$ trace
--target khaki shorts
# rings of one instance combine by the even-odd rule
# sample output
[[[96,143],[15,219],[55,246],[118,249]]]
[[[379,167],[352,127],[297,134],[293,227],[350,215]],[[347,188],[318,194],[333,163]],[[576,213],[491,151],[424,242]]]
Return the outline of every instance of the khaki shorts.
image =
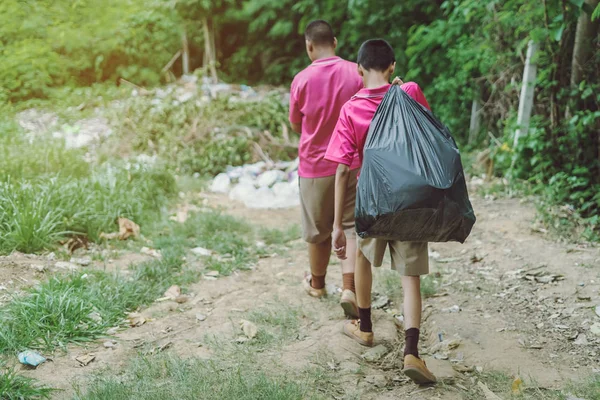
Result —
[[[390,241],[382,239],[369,238],[365,239],[358,237],[358,247],[366,258],[370,261],[373,266],[378,267],[382,265],[384,254],[388,246],[390,250],[392,268],[404,276],[417,276],[429,274],[429,267],[428,242],[412,242]]]
[[[334,216],[335,176],[330,176],[319,178],[300,178],[299,180],[302,217],[303,237],[306,242],[316,244],[321,243],[329,239],[333,230]],[[357,180],[358,169],[351,171],[350,172],[345,199],[345,204],[343,218],[343,227],[349,237],[354,238],[354,220]]]

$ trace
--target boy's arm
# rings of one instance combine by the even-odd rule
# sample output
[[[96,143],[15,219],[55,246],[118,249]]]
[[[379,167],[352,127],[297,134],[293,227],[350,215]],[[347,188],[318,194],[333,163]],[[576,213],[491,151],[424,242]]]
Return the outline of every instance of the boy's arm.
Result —
[[[343,164],[339,164],[336,172],[335,183],[334,221],[332,237],[332,246],[336,256],[341,259],[346,259],[346,239],[343,227],[343,217],[346,193],[348,184],[350,169],[348,165]]]
[[[346,259],[346,239],[343,227],[343,217],[347,187],[348,186],[350,166],[352,163],[356,154],[356,143],[353,126],[347,114],[346,105],[341,110],[339,118],[333,133],[325,155],[325,159],[334,162],[338,164],[335,181],[334,220],[334,224],[332,236],[332,247],[339,259]]]
[[[291,86],[290,94],[289,115],[289,120],[293,131],[297,133],[302,133],[302,117],[303,117],[298,100],[298,90],[295,80]]]

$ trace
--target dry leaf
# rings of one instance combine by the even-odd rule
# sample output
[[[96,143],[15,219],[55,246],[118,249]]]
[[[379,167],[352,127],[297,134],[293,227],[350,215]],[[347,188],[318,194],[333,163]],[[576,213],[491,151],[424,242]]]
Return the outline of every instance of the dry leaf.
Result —
[[[94,353],[87,353],[89,354],[82,355],[75,358],[75,360],[79,362],[81,366],[86,366],[93,361],[96,357]]]
[[[162,258],[162,255],[160,251],[146,247],[142,247],[140,250],[140,253],[147,255],[148,255],[155,258],[160,259]]]
[[[468,366],[460,363],[458,364],[456,364],[452,365],[452,368],[456,371],[460,373],[469,373],[474,371],[476,369],[472,366]]]
[[[122,218],[118,218],[119,232],[119,236],[118,236],[120,240],[125,240],[131,237],[137,238],[140,233],[140,227],[134,222],[126,218],[120,217]]]
[[[128,319],[131,327],[138,327],[144,324],[147,320],[142,316],[138,313],[131,313],[128,315]]]
[[[169,287],[163,296],[166,298],[173,299],[173,300],[177,298],[177,297],[181,295],[181,290],[179,286],[175,285],[174,285],[170,287]]]
[[[100,239],[111,240],[115,239],[119,237],[119,233],[113,233],[107,234],[103,232],[99,235],[99,237]]]
[[[479,388],[481,389],[485,396],[485,400],[502,400],[502,398],[498,396],[489,389],[483,382],[479,381],[478,384]]]
[[[521,394],[523,389],[522,390],[523,382],[520,377],[516,376],[512,384],[512,393],[516,395]]]
[[[257,334],[258,330],[255,324],[249,321],[245,320],[241,320],[240,323],[243,332],[249,339],[253,339]]]

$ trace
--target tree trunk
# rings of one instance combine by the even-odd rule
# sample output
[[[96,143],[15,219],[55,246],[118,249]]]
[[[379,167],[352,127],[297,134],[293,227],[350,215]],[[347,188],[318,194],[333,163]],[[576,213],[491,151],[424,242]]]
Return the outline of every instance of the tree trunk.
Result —
[[[582,8],[577,24],[571,68],[571,86],[576,87],[585,78],[585,65],[589,60],[593,52],[593,41],[596,35],[598,24],[591,21],[591,15],[587,14]],[[599,4],[599,0],[585,0],[585,3],[593,9]]]
[[[479,133],[480,129],[481,113],[481,103],[478,95],[472,100],[472,106],[470,124],[468,144],[473,144],[477,140]]]
[[[532,111],[534,100],[534,94],[537,71],[537,66],[535,61],[535,57],[538,47],[536,43],[530,40],[528,47],[525,66],[523,74],[523,79],[519,104],[517,122],[518,127],[515,133],[514,144],[513,148],[516,148],[520,136],[528,135],[529,123]]]
[[[187,37],[185,30],[182,34],[182,69],[183,75],[185,75],[189,74],[189,49]]]
[[[216,58],[214,48],[213,49],[214,44],[213,37],[212,39],[207,18],[203,18],[204,43],[205,43],[205,67],[208,67],[213,81],[213,83],[218,83],[218,78],[216,68]]]

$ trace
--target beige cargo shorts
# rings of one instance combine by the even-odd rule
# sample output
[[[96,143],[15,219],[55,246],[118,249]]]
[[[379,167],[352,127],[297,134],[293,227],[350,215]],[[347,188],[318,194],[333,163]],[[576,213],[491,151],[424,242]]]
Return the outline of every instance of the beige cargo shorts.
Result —
[[[303,238],[306,242],[316,244],[321,243],[329,239],[332,233],[334,220],[335,188],[335,176],[329,176],[320,178],[299,178],[301,211],[302,215]],[[345,204],[343,216],[343,227],[349,239],[354,237],[354,218],[358,169],[350,171],[345,200]]]
[[[408,242],[394,241],[372,238],[363,239],[358,236],[358,247],[363,254],[370,262],[373,266],[378,267],[382,265],[384,255],[387,247],[390,251],[391,261],[391,267],[404,276],[417,276],[429,274],[428,242]]]

